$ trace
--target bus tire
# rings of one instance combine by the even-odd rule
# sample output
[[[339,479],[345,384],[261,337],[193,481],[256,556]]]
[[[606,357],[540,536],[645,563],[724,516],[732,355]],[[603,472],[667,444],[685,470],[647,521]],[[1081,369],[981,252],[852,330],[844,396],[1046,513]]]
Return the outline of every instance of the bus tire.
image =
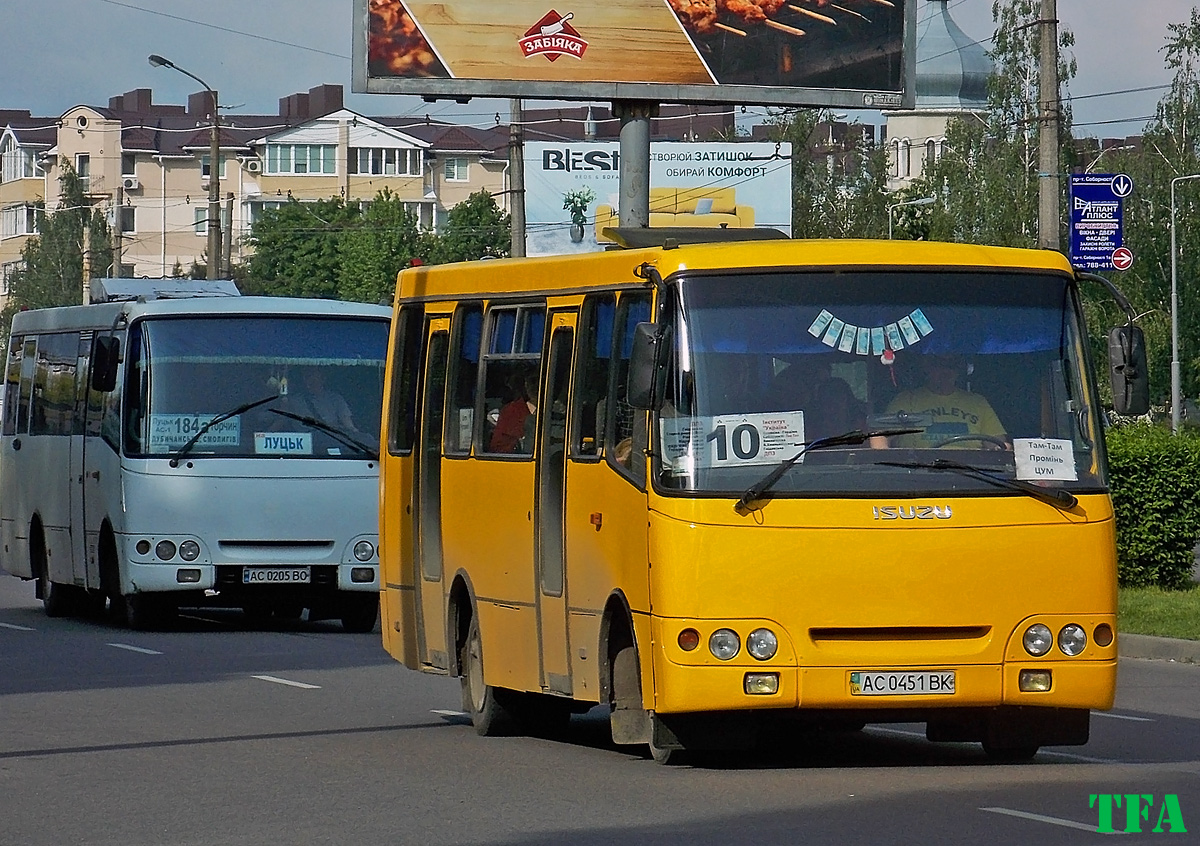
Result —
[[[31,533],[31,568],[37,579],[37,594],[42,600],[44,612],[50,618],[70,616],[74,613],[77,605],[74,587],[55,583],[50,580],[48,569],[48,561],[43,532],[40,525],[36,525]]]
[[[339,605],[339,614],[343,629],[350,633],[369,633],[374,630],[379,612],[379,597],[377,593],[346,593],[341,597]]]
[[[513,723],[512,716],[502,703],[503,692],[484,683],[481,637],[477,617],[473,613],[469,626],[467,636],[463,644],[460,657],[462,696],[464,706],[468,712],[477,733],[481,736],[499,736],[511,732]]]
[[[145,593],[138,593],[122,597],[125,623],[130,629],[138,631],[151,631],[163,628],[172,616],[174,609],[168,605],[166,598],[157,594]]]

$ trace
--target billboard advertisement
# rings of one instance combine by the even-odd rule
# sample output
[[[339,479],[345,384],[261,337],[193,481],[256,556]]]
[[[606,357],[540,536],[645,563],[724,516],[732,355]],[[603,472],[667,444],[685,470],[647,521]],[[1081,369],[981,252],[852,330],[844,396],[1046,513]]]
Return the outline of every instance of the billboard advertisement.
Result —
[[[650,148],[650,226],[723,227],[770,227],[791,234],[791,149],[789,143],[653,142]],[[606,142],[526,142],[525,147],[527,254],[531,256],[597,251],[614,244],[603,229],[619,225],[619,142]]]
[[[582,6],[566,0],[437,0],[355,0],[353,91],[363,93],[394,93],[451,98],[475,96],[565,100],[636,99],[677,103],[724,102],[864,108],[911,108],[916,0],[607,0]]]

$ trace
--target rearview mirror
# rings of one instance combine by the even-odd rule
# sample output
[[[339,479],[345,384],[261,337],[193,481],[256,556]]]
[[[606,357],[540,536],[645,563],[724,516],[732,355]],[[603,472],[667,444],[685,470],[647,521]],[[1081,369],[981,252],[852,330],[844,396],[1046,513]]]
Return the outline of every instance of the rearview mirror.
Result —
[[[119,355],[120,342],[118,338],[110,335],[95,338],[91,358],[91,372],[90,385],[91,389],[100,392],[109,392],[115,388]]]
[[[1144,415],[1149,409],[1149,377],[1143,330],[1138,327],[1130,325],[1112,329],[1107,337],[1111,379],[1115,411],[1122,416]]]
[[[656,325],[652,323],[638,323],[634,330],[627,386],[627,402],[634,408],[644,410],[654,410],[661,404],[666,371],[662,366],[664,349],[669,345],[666,340],[670,336],[668,332],[659,333]]]

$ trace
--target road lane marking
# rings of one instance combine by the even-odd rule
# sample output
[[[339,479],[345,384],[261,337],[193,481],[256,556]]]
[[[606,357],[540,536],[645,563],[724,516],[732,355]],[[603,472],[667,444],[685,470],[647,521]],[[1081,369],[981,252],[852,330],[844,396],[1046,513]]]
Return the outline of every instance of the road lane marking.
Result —
[[[462,717],[467,716],[466,712],[453,710],[431,709],[430,713],[444,717]]]
[[[320,686],[285,679],[268,675],[252,675],[253,678],[282,685],[305,689],[321,689]]]
[[[1128,763],[1123,761],[1079,755],[1075,754],[1056,751],[1042,748],[1038,754],[1060,757],[1088,763],[1094,763],[1114,765],[1120,765]]]
[[[1154,722],[1154,719],[1134,716],[1095,711],[1092,712],[1093,716],[1139,722]]]
[[[160,655],[164,653],[154,650],[121,643],[109,643],[108,645],[112,647],[146,655]]]
[[[1006,815],[1028,820],[1046,823],[1095,833],[1114,834],[1123,834],[1123,831],[1102,832],[1095,826],[1069,820],[998,807],[983,807],[982,811]]]
[[[36,631],[33,628],[14,624],[0,622],[0,628],[4,628],[19,631]]]
[[[868,727],[869,732],[875,732],[922,739],[923,740],[927,738],[925,733],[916,732],[890,728],[874,725]]]

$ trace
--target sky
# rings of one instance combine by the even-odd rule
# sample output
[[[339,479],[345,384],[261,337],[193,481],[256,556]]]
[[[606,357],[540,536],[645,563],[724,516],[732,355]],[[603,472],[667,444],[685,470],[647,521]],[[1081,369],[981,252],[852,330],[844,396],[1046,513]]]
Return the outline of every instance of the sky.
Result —
[[[344,85],[346,107],[368,116],[427,115],[460,123],[490,125],[508,119],[508,101],[480,97],[463,106],[450,102],[426,103],[416,96],[351,94],[353,0],[97,0],[0,0],[0,109],[26,109],[36,115],[56,117],[77,104],[106,106],[109,98],[137,88],[153,88],[155,102],[182,104],[200,86],[172,69],[150,67],[146,57],[154,52],[207,81],[232,112],[275,114],[279,99],[328,82]],[[1057,0],[1058,19],[1075,33],[1078,72],[1070,87],[1077,135],[1119,137],[1139,133],[1171,79],[1162,54],[1168,23],[1187,21],[1198,0]],[[990,0],[949,0],[952,16],[967,35],[989,45],[993,27]],[[876,123],[877,114],[849,112],[849,118]],[[528,109],[553,104],[527,100]]]

